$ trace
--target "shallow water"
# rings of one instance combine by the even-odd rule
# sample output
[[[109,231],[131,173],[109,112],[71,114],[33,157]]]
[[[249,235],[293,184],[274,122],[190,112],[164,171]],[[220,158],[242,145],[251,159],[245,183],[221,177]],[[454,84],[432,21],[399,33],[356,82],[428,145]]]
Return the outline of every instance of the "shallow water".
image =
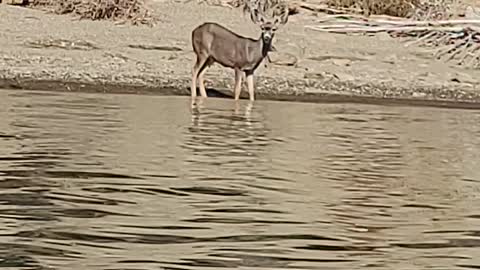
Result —
[[[237,107],[231,99],[210,99],[191,109],[189,98],[15,91],[0,91],[0,268],[13,269],[445,269],[480,269],[480,112],[464,110],[341,104],[313,104],[259,101],[252,104],[244,100]]]

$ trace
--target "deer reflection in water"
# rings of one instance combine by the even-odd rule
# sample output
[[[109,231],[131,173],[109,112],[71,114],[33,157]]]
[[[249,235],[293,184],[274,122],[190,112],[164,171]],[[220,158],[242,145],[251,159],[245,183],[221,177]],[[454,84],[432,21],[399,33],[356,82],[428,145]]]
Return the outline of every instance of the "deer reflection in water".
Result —
[[[190,164],[198,165],[203,163],[211,165],[213,164],[238,167],[243,166],[247,166],[259,161],[269,143],[268,136],[269,131],[266,126],[260,106],[254,106],[254,102],[250,101],[246,103],[236,102],[234,108],[227,104],[219,107],[216,100],[207,100],[199,99],[192,108],[192,124],[187,130],[187,142],[184,146],[191,151]]]

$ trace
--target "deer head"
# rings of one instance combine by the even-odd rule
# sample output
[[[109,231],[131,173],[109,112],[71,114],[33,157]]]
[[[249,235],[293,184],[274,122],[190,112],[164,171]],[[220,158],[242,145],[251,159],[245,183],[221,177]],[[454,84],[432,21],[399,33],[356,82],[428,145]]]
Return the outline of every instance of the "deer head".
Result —
[[[282,25],[286,24],[288,20],[288,5],[284,2],[280,0],[247,0],[246,6],[244,7],[244,11],[248,11],[250,13],[250,17],[253,23],[259,25],[262,31],[262,38],[264,42],[270,44],[278,28]]]

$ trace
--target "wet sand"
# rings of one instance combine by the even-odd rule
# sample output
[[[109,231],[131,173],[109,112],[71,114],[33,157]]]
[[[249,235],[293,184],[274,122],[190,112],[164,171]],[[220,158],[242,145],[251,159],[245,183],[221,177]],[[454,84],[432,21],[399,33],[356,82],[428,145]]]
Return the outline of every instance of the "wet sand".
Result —
[[[239,10],[198,4],[193,1],[189,3],[165,2],[154,2],[153,7],[160,20],[155,27],[120,25],[107,21],[79,21],[67,15],[61,16],[16,6],[0,5],[0,88],[17,89],[127,93],[140,93],[164,95],[189,95],[190,74],[194,56],[190,43],[190,33],[198,25],[206,21],[214,21],[222,24],[245,36],[258,37],[260,32]],[[323,102],[343,102],[354,101],[375,103],[383,102],[480,108],[480,71],[465,68],[433,59],[424,49],[417,47],[407,47],[397,39],[384,34],[369,36],[332,34],[315,32],[304,27],[315,22],[316,17],[306,14],[290,16],[288,24],[279,30],[274,42],[277,51],[271,55],[275,63],[260,67],[256,74],[256,93],[258,99]],[[232,70],[215,65],[207,71],[206,77],[210,95],[231,97],[234,75]],[[245,90],[241,96],[248,96]]]

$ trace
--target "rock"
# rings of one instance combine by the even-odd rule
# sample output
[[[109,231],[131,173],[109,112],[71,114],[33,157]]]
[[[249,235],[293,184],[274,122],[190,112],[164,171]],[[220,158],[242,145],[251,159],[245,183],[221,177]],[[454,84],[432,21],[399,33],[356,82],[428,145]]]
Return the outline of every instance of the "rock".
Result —
[[[334,65],[341,66],[350,66],[352,62],[350,59],[340,58],[334,58],[330,60]]]
[[[340,79],[338,80],[345,81],[354,81],[355,79],[355,77],[349,74],[345,73],[336,73],[335,75]]]
[[[422,98],[426,96],[427,95],[426,93],[418,92],[413,92],[412,95],[412,97],[418,98]]]
[[[451,75],[450,81],[460,83],[474,84],[478,84],[478,81],[476,80],[466,72],[465,73],[455,72],[455,75],[454,73],[452,77]]]
[[[298,58],[292,54],[288,53],[273,52],[269,54],[270,60],[272,64],[282,66],[293,66],[297,64],[298,60]]]
[[[304,76],[305,79],[313,79],[324,80],[328,80],[339,79],[339,77],[335,74],[327,72],[316,72],[318,73],[308,72],[310,73],[305,73]]]
[[[391,54],[384,58],[383,62],[390,64],[394,64],[399,60],[398,55],[394,54]]]
[[[460,80],[457,78],[452,78],[451,81],[453,82],[460,83]]]

